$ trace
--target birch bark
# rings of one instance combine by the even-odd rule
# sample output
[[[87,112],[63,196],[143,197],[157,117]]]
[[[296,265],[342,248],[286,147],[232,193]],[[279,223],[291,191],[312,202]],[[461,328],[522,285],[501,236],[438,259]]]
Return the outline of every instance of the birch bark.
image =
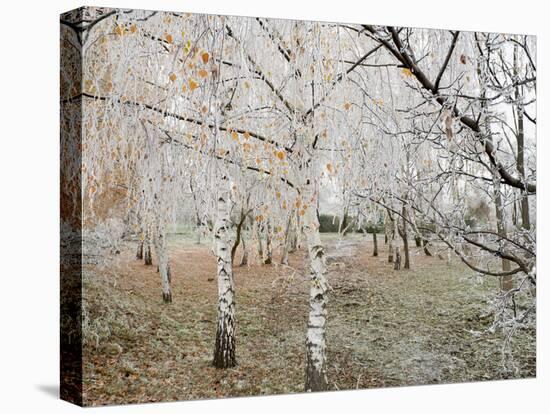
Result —
[[[305,391],[320,391],[328,389],[328,382],[326,372],[326,325],[327,313],[326,306],[328,286],[327,279],[327,270],[323,245],[320,238],[318,217],[315,207],[317,203],[312,201],[304,216],[304,232],[308,246],[310,281],[310,306],[306,342],[306,378]],[[305,190],[306,199],[315,200],[317,195],[312,182],[308,180]]]
[[[224,177],[221,191],[218,195],[217,200],[217,217],[214,232],[217,261],[218,291],[218,316],[213,365],[218,368],[228,368],[236,365],[235,350],[235,298],[231,254],[230,217],[231,204],[230,195],[230,184],[228,178]]]
[[[158,263],[158,268],[161,278],[162,298],[164,303],[172,303],[172,295],[170,285],[170,273],[167,249],[166,240],[166,234],[164,226],[162,223],[157,223],[157,231],[155,237],[155,247]]]

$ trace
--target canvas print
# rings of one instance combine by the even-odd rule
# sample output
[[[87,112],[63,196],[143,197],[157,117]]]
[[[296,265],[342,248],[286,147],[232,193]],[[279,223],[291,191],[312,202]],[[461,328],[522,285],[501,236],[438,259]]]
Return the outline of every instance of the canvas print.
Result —
[[[535,377],[536,368],[536,40],[534,36],[362,24],[304,21],[93,7],[84,7],[60,15],[61,239],[61,398],[87,406],[436,384]]]

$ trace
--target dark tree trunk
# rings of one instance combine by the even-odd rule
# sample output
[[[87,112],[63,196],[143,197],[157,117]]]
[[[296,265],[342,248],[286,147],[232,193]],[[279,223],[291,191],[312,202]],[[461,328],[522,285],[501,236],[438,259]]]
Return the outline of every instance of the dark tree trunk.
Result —
[[[248,263],[248,251],[246,247],[245,239],[243,236],[242,240],[243,248],[243,253],[242,258],[240,264],[240,266],[246,266]]]
[[[266,224],[265,228],[266,236],[266,256],[264,262],[267,265],[272,264],[272,253],[271,232],[271,227],[269,221]]]
[[[377,235],[376,231],[373,231],[373,256],[376,257],[378,256],[378,250]]]
[[[404,230],[403,239],[403,247],[405,259],[404,264],[404,269],[410,269],[410,255],[408,241],[407,233]]]
[[[171,292],[167,293],[165,293],[163,292],[162,296],[164,304],[165,303],[172,303],[172,296]]]
[[[500,185],[496,184],[494,189],[495,195],[495,204],[497,227],[497,231],[498,235],[504,238],[507,237],[507,233],[505,223],[502,198],[501,194]],[[502,291],[507,292],[513,288],[513,275],[508,275],[500,278],[500,286]],[[506,272],[511,270],[511,265],[509,260],[502,258],[502,271]]]
[[[145,247],[144,258],[144,264],[147,265],[152,265],[152,256],[151,247],[149,243],[147,243]]]
[[[242,229],[245,222],[246,216],[241,213],[241,218],[236,227],[236,235],[235,242],[232,247],[231,252],[231,260],[233,264],[235,256],[238,247],[240,244],[242,237]],[[243,242],[243,247],[244,245],[244,240]]]
[[[393,263],[394,259],[394,251],[395,229],[395,224],[388,210],[387,215],[385,222],[385,232],[386,238],[388,242],[388,263]]]
[[[525,146],[524,121],[524,117],[523,108],[519,106],[516,107],[517,123],[517,168],[521,177],[525,182],[525,157],[524,150]],[[530,228],[529,201],[526,192],[522,191],[521,204],[522,227],[528,231]],[[514,47],[514,74],[517,75],[518,69],[517,49],[519,45],[515,44]],[[522,100],[521,89],[520,91],[521,86],[516,86],[515,91],[515,98],[518,102]]]
[[[407,224],[406,217],[407,212],[406,211],[405,205],[403,205],[402,212],[403,220],[402,218],[402,223],[403,227],[401,233],[400,231],[403,242],[403,247],[405,259],[404,264],[404,269],[410,269],[410,256],[408,240]]]
[[[143,245],[144,245],[143,241],[140,241],[138,245],[138,247],[136,255],[136,259],[138,260],[142,260],[143,258]]]
[[[401,257],[399,247],[396,247],[395,250],[395,257],[394,266],[394,270],[400,270],[401,268]]]
[[[432,255],[428,248],[429,243],[427,239],[422,239],[423,249],[424,252],[426,256],[432,256]]]
[[[256,229],[256,234],[258,246],[257,245],[258,256],[261,263],[263,263],[264,258],[263,247],[261,230],[260,228],[261,224],[257,222]]]
[[[422,238],[420,236],[416,235],[415,238],[415,244],[417,248],[423,247],[422,246]]]

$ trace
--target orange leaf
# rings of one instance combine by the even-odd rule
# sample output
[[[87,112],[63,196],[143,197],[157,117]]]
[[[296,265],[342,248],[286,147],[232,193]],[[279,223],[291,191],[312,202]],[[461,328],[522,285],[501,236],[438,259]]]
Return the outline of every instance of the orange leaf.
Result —
[[[116,34],[122,36],[124,33],[124,27],[120,25],[117,25],[114,31]]]
[[[173,38],[171,34],[165,34],[165,40],[169,43],[173,43]]]
[[[204,64],[207,64],[209,60],[209,54],[207,52],[203,52],[205,53],[202,53],[201,57]]]
[[[285,157],[285,153],[282,151],[278,151],[277,154],[277,158],[278,156],[279,160],[283,160]]]
[[[199,69],[198,75],[202,78],[206,78],[208,74],[208,72],[206,70],[202,69],[200,71]]]
[[[191,91],[192,91],[199,87],[199,84],[195,81],[193,79],[189,79],[189,87]]]
[[[231,134],[232,139],[236,141],[238,140],[238,133],[234,131]]]
[[[333,172],[333,167],[331,163],[328,163],[326,166],[326,167],[330,174],[331,173]]]
[[[169,76],[170,81],[174,82],[175,81],[177,77],[175,73],[171,73]]]
[[[347,101],[344,105],[345,110],[349,110],[351,106],[352,105],[348,102]]]

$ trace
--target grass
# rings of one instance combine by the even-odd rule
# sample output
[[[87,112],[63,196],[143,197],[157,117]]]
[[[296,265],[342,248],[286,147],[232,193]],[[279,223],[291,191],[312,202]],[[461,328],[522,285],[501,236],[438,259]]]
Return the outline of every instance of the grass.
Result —
[[[308,304],[308,281],[305,269],[305,251],[290,255],[290,267],[280,265],[235,267],[237,311],[237,368],[220,370],[211,367],[217,305],[216,264],[208,245],[194,245],[188,238],[176,235],[171,238],[173,304],[162,304],[159,277],[155,266],[145,266],[133,258],[135,246],[129,244],[109,267],[90,269],[84,280],[85,317],[84,376],[84,399],[86,404],[95,405],[302,392],[304,381],[304,345]],[[479,280],[460,263],[425,257],[415,248],[412,252],[412,269],[396,271],[387,263],[386,246],[379,240],[380,257],[371,257],[372,243],[354,235],[341,241],[329,234],[323,236],[327,246],[331,290],[328,308],[327,344],[328,376],[331,390],[531,377],[535,375],[535,331],[520,332],[510,346],[517,370],[504,370],[502,363],[502,332],[487,332],[492,322],[492,315],[484,316],[497,286],[493,279]]]

